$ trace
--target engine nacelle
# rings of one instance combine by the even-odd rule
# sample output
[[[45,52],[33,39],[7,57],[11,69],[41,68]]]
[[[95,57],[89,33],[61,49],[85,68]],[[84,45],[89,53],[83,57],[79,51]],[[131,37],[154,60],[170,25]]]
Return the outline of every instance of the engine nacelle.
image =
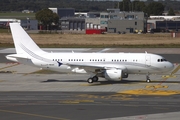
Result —
[[[114,69],[112,70],[106,70],[104,74],[105,79],[110,80],[114,80],[118,81],[122,80],[122,72],[123,74],[122,70]]]

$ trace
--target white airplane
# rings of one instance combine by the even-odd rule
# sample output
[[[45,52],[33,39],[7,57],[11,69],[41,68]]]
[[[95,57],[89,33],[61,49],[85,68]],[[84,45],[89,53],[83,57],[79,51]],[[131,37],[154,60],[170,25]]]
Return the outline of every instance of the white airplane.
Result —
[[[108,80],[120,81],[123,78],[127,78],[129,74],[146,74],[146,81],[149,82],[151,81],[149,75],[152,74],[165,73],[171,71],[174,67],[174,65],[163,57],[159,55],[154,54],[150,54],[146,52],[144,53],[73,53],[75,52],[69,53],[52,53],[46,52],[40,49],[36,44],[24,30],[19,23],[10,23],[10,26],[14,43],[15,44],[16,54],[6,55],[6,59],[25,64],[38,67],[44,69],[61,72],[72,73],[87,73],[91,75],[87,80],[88,83],[98,82],[98,77],[102,77]]]
[[[179,19],[180,17],[180,16],[150,16],[151,19],[163,19],[168,20]]]

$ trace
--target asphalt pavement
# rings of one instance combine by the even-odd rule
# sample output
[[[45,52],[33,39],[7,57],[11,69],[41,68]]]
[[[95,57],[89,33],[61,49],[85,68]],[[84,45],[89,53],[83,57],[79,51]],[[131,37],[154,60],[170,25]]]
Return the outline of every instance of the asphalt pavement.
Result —
[[[179,120],[180,114],[180,73],[179,69],[180,57],[180,49],[176,48],[151,49],[151,48],[144,49],[138,48],[139,49],[131,48],[122,48],[114,49],[116,48],[96,49],[87,48],[81,49],[73,49],[74,52],[118,52],[122,51],[127,52],[133,51],[134,52],[142,52],[146,51],[162,55],[167,59],[175,64],[175,68],[173,71],[173,75],[168,74],[160,75],[155,74],[150,76],[152,81],[151,83],[146,83],[145,79],[145,75],[132,75],[122,81],[118,82],[107,81],[103,79],[96,83],[90,84],[86,82],[88,75],[80,74],[62,74],[58,73],[44,74],[33,73],[41,69],[7,61],[4,56],[8,54],[15,53],[15,49],[0,49],[0,120],[10,120],[14,119],[23,120],[74,120],[142,120]],[[45,51],[62,52],[72,52],[72,49],[45,49]]]

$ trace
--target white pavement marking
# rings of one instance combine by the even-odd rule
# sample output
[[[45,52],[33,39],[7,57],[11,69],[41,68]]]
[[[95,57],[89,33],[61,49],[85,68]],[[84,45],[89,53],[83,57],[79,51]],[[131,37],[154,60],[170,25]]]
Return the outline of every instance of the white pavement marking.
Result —
[[[98,53],[99,53],[105,52],[111,50],[111,48],[107,48],[103,49],[97,52]]]

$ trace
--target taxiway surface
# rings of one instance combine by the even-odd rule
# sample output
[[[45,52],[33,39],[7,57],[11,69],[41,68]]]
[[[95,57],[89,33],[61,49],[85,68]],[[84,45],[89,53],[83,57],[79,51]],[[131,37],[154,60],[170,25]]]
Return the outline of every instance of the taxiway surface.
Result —
[[[37,120],[41,119],[46,120],[93,120],[97,119],[104,120],[150,120],[154,119],[161,120],[179,120],[180,115],[180,73],[179,68],[180,58],[180,49],[148,49],[147,51],[163,55],[171,62],[175,63],[175,69],[172,71],[174,75],[151,75],[152,83],[145,83],[145,75],[130,75],[129,78],[119,82],[109,82],[102,79],[97,83],[89,84],[85,80],[90,76],[82,74],[32,74],[40,69],[16,63],[9,63],[5,58],[1,57],[6,54],[15,53],[14,49],[1,49],[0,52],[0,99],[0,120],[7,120],[15,119],[22,120]],[[75,52],[112,52],[123,51],[120,49],[109,49],[74,49]],[[71,52],[71,49],[44,49],[48,51],[62,52]],[[135,52],[144,52],[145,49],[124,49],[124,52],[132,51]]]

